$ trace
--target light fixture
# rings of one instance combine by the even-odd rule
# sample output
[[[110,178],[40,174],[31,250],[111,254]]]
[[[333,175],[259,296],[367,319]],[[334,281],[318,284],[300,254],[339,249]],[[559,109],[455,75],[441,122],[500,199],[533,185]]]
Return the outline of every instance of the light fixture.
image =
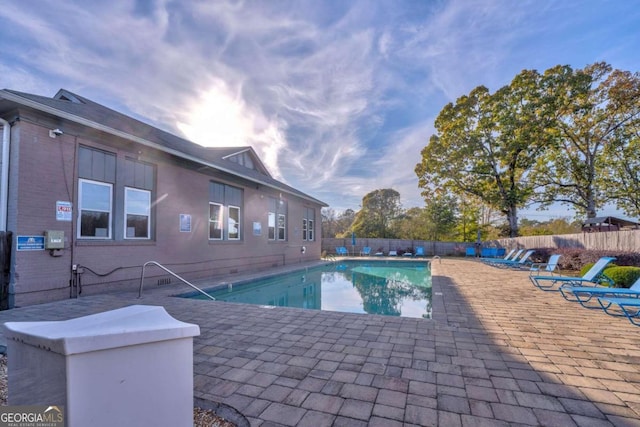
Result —
[[[64,133],[61,129],[57,128],[55,129],[49,130],[49,137],[51,138],[55,138],[64,134]]]

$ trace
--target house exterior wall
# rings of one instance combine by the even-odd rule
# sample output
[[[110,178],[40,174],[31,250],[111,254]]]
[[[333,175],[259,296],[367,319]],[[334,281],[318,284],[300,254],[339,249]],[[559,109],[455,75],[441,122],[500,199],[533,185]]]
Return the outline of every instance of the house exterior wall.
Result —
[[[42,236],[45,230],[64,231],[65,249],[51,253],[47,250],[17,250],[14,243],[10,293],[10,305],[19,306],[68,298],[74,293],[71,284],[80,284],[82,295],[114,290],[135,290],[139,285],[141,266],[148,261],[157,261],[189,281],[319,259],[321,251],[320,206],[304,199],[172,156],[168,154],[72,123],[65,123],[43,114],[25,111],[13,129],[8,230],[14,231],[14,242],[18,236]],[[133,157],[156,166],[155,190],[152,194],[152,230],[150,240],[78,240],[76,233],[78,214],[78,149],[80,145],[104,150],[117,155],[117,169],[125,157]],[[243,205],[241,221],[242,238],[238,241],[213,241],[208,239],[209,185],[211,181],[223,183],[243,189]],[[287,241],[268,241],[267,210],[269,197],[284,198],[287,203]],[[315,208],[315,241],[304,241],[301,233],[304,208]],[[56,205],[58,201],[71,202],[73,207],[72,222],[56,220]],[[153,286],[169,277],[157,268],[149,267],[145,286]],[[113,224],[123,224],[114,217],[123,215],[121,195],[114,198]],[[180,214],[191,215],[191,232],[180,231]],[[65,134],[51,139],[48,131],[53,128],[63,128]],[[254,235],[253,222],[261,223],[261,235]],[[177,292],[184,289],[172,279]],[[74,265],[78,267],[77,274],[71,269]]]

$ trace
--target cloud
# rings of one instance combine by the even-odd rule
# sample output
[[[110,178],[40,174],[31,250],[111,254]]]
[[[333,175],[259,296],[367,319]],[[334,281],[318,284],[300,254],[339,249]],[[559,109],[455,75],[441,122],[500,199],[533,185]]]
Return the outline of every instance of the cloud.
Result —
[[[313,0],[272,2],[231,0],[190,2],[139,0],[111,2],[9,0],[0,10],[0,35],[4,43],[0,74],[4,87],[47,95],[62,87],[205,145],[252,145],[274,176],[339,208],[355,208],[367,192],[380,188],[396,188],[407,207],[422,203],[413,169],[433,130],[432,122],[444,105],[482,84],[494,90],[507,83],[523,68],[543,69],[578,58],[579,67],[613,53],[625,64],[639,64],[634,50],[639,38],[635,28],[640,12],[631,6],[609,5],[596,14],[576,1],[508,1],[449,0],[438,2],[355,1],[343,2],[320,2]],[[614,38],[618,26],[629,27],[625,37]],[[600,15],[621,25],[605,25]],[[585,47],[599,46],[596,54]]]

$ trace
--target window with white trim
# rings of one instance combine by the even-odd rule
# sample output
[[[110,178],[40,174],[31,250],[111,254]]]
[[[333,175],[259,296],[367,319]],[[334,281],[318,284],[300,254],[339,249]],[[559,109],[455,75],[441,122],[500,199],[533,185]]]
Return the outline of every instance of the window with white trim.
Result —
[[[209,202],[209,240],[223,240],[223,207],[221,204]]]
[[[270,197],[268,200],[268,239],[271,240],[285,241],[287,238],[286,228],[287,230],[287,204],[285,200]]]
[[[240,240],[240,225],[241,227],[240,218],[240,208],[236,206],[228,206],[228,221],[227,236],[229,240]]]
[[[236,241],[242,239],[242,219],[243,197],[243,189],[217,182],[210,182],[209,224],[209,240],[219,240]]]
[[[125,187],[125,201],[124,205],[125,215],[125,239],[149,239],[151,230],[151,191]]]
[[[314,241],[315,237],[314,233],[315,229],[314,230],[315,222],[315,210],[311,208],[303,208],[303,240],[308,241]]]
[[[78,237],[90,239],[111,239],[112,233],[111,225],[112,221],[112,200],[113,184],[83,179],[79,179],[78,208],[79,213],[78,230]]]

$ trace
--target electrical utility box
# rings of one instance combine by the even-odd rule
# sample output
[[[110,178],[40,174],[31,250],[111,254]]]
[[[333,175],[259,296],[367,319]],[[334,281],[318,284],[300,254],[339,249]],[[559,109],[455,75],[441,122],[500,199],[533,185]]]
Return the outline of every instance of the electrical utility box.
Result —
[[[45,233],[45,249],[64,249],[64,231],[47,230]]]

